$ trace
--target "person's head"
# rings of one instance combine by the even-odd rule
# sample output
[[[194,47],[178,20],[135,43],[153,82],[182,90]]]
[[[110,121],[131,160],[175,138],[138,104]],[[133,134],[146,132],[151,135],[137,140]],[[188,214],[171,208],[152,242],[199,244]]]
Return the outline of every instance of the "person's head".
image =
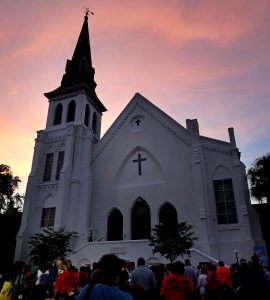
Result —
[[[191,265],[190,261],[191,260],[187,258],[186,260],[185,258],[185,264],[186,266],[190,266]]]
[[[240,260],[240,265],[247,265],[247,263],[246,259],[242,258]]]
[[[39,269],[43,274],[47,269],[47,264],[43,263],[40,263],[38,269],[39,267]]]
[[[130,271],[132,270],[132,266],[131,261],[127,260],[125,262],[125,268]]]
[[[116,282],[118,275],[120,274],[122,262],[121,261],[118,257],[112,254],[107,254],[102,256],[98,264],[99,266],[99,268],[100,274],[105,284],[114,285]]]
[[[167,272],[171,272],[172,267],[172,263],[169,263],[165,265],[165,268]]]
[[[25,269],[26,266],[24,262],[20,261],[16,261],[12,266],[12,268],[10,269],[12,269],[11,273],[13,278],[15,279],[16,277],[17,276],[24,273]]]
[[[65,260],[63,264],[64,268],[64,270],[66,270],[71,271],[73,268],[71,260],[67,259],[68,260]]]
[[[211,262],[208,264],[208,270],[214,272],[216,271],[216,265]]]
[[[224,266],[224,262],[223,261],[219,261],[218,264],[219,267],[223,267]]]
[[[99,263],[97,262],[93,262],[92,269],[95,270],[99,269]]]
[[[143,257],[139,257],[141,258],[138,258],[137,262],[137,266],[145,266],[145,259]]]
[[[171,272],[174,274],[181,275],[183,275],[184,271],[184,265],[181,261],[177,261],[173,263],[171,268]]]
[[[134,270],[135,268],[135,263],[136,262],[132,261],[130,263],[130,271]]]
[[[59,258],[56,258],[55,262],[55,266],[59,269],[63,269],[64,262],[62,258],[58,257]]]
[[[259,256],[255,254],[251,257],[251,262],[255,264],[258,264],[259,262]]]

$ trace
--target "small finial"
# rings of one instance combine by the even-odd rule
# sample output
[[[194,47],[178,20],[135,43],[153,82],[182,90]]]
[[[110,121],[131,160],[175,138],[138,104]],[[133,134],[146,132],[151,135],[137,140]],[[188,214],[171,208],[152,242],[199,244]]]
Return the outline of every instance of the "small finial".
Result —
[[[94,12],[90,11],[90,9],[86,7],[84,7],[85,11],[85,16],[88,17],[89,13],[93,15],[94,15]]]

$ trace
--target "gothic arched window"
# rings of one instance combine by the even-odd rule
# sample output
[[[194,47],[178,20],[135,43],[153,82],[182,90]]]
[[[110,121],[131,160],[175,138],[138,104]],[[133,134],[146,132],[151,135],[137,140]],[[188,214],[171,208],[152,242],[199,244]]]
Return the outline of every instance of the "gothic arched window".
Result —
[[[109,215],[108,217],[107,228],[107,239],[108,241],[112,241],[123,240],[123,217],[121,213],[118,209],[114,209]]]
[[[92,129],[94,133],[96,133],[97,125],[97,115],[95,111],[93,115],[92,125]]]
[[[131,219],[131,238],[132,240],[143,239],[149,239],[151,235],[151,222],[150,211],[149,207],[145,201],[143,199],[139,198],[136,202],[132,210]]]
[[[160,210],[159,215],[159,223],[161,223],[169,229],[169,231],[176,229],[176,227],[178,223],[177,212],[175,208],[171,204],[167,203],[165,203]]]
[[[88,104],[87,104],[85,108],[85,113],[84,124],[88,127],[89,126],[89,122],[90,108]]]
[[[68,107],[67,120],[67,122],[73,122],[75,119],[76,106],[76,102],[73,100],[69,103]]]
[[[54,120],[53,125],[57,125],[61,124],[62,120],[62,115],[63,107],[61,103],[58,103],[55,109]]]

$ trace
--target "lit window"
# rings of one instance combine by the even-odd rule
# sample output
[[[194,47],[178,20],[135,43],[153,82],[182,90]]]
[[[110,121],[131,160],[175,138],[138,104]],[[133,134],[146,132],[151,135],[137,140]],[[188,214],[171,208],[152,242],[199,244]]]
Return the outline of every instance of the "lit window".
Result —
[[[41,223],[41,227],[53,227],[54,225],[55,216],[55,212],[56,208],[55,207],[51,207],[49,208],[43,208],[42,215]]]
[[[216,204],[216,208],[218,224],[233,224],[238,222],[236,207],[233,190],[232,179],[227,179],[225,180],[217,180],[213,182],[214,184],[215,198]]]

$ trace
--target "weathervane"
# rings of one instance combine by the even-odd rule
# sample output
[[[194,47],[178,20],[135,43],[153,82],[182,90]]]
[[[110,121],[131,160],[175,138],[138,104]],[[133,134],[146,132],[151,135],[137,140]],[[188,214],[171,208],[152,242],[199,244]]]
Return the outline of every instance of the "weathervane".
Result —
[[[94,12],[90,11],[90,9],[86,7],[84,7],[86,16],[90,15],[89,14],[89,13],[93,15],[94,15]]]

